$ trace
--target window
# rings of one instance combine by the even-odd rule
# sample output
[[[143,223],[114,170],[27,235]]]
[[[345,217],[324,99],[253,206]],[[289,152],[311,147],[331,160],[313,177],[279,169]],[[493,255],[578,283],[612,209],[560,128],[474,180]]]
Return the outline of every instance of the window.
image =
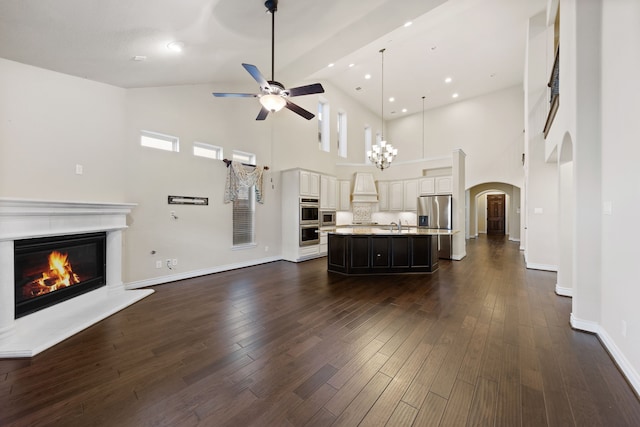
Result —
[[[244,186],[238,190],[238,197],[233,203],[233,246],[236,247],[255,245],[255,187],[248,187]],[[256,157],[254,154],[233,150],[232,160],[248,164],[256,164]]]
[[[347,157],[347,114],[344,112],[338,112],[338,117],[337,121],[338,129],[338,133],[337,137],[338,143],[338,156],[345,158]]]
[[[175,152],[179,152],[179,138],[174,136],[153,132],[142,130],[140,132],[140,142],[142,146],[152,148]]]
[[[319,149],[326,152],[330,152],[330,137],[329,126],[330,110],[328,102],[320,99],[318,106],[318,135]]]
[[[193,142],[193,152],[194,156],[203,157],[218,160],[223,160],[223,148],[209,144],[198,142]]]
[[[371,163],[368,157],[368,152],[372,150],[372,130],[370,126],[366,126],[364,130],[364,138],[365,136],[364,142],[365,152],[364,150],[365,156],[365,164],[371,164]]]

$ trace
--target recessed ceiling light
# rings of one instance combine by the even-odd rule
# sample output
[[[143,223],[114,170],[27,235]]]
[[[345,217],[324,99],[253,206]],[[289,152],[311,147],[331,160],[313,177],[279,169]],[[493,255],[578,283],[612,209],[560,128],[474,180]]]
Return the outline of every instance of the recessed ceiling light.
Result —
[[[335,64],[333,63],[332,63],[328,64],[328,66],[329,68],[334,67]]]
[[[136,55],[132,57],[132,60],[135,61],[139,62],[142,61],[144,61],[148,58],[145,56],[140,55]]]
[[[402,110],[403,113],[406,113],[407,111],[406,107],[405,109],[404,107]]]
[[[446,77],[444,81],[446,82],[444,83],[450,83],[452,82],[452,78],[450,77]]]
[[[371,79],[371,75],[369,74],[367,74],[363,77],[366,79]]]
[[[349,68],[353,68],[355,65],[356,64],[352,63],[348,65]]]
[[[404,26],[405,28],[410,26],[412,25],[412,21],[408,21],[406,22],[405,22]]]
[[[459,96],[459,94],[458,93],[454,93],[452,96],[452,98],[458,98]]]
[[[168,49],[174,52],[182,52],[184,47],[184,43],[179,41],[174,41],[169,43],[168,42],[167,47]]]
[[[395,98],[394,97],[390,97],[389,100],[389,102],[394,102],[395,100]]]

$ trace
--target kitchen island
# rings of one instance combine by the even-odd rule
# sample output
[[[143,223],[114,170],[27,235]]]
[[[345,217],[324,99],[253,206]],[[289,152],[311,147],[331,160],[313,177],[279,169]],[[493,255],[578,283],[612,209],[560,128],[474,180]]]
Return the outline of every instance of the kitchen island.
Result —
[[[438,258],[437,235],[454,235],[457,231],[406,227],[400,230],[394,227],[337,227],[328,231],[328,271],[346,274],[384,274],[411,273],[430,273],[438,270]]]

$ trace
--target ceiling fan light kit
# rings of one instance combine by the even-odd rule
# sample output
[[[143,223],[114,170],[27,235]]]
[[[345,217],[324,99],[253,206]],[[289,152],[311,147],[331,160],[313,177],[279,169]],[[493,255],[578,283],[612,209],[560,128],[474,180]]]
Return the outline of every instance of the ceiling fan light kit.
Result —
[[[260,104],[270,112],[279,112],[282,108],[286,106],[286,102],[284,98],[279,95],[268,94],[266,95],[259,96]]]
[[[227,93],[213,92],[214,97],[257,97],[262,107],[255,120],[265,120],[269,112],[273,113],[279,111],[284,107],[308,120],[312,119],[315,115],[305,109],[290,101],[289,98],[311,94],[324,93],[323,86],[319,83],[287,89],[280,83],[274,80],[274,75],[275,13],[277,10],[277,0],[267,0],[264,4],[267,9],[272,15],[272,33],[271,74],[272,78],[268,82],[255,65],[243,63],[242,65],[260,86],[260,93],[256,94],[246,93]]]

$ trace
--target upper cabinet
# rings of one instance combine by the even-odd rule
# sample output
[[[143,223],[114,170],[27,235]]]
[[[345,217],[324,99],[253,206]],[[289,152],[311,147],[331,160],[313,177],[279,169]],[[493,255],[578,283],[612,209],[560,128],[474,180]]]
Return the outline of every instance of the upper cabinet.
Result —
[[[419,179],[419,195],[452,194],[452,176],[440,176],[438,177],[423,177]]]
[[[396,211],[400,211],[404,210],[404,181],[390,181],[389,184],[389,205],[388,210]]]
[[[450,176],[445,176],[441,177],[435,177],[436,194],[451,194],[453,186],[452,185],[452,177]]]
[[[419,185],[419,181],[415,179],[413,180],[404,180],[404,211],[417,211],[417,201]]]
[[[435,194],[435,178],[431,177],[424,177],[419,179],[419,194],[422,195],[431,195]]]
[[[377,184],[378,191],[379,209],[381,211],[389,211],[389,181],[378,181]]]
[[[320,209],[327,209],[336,210],[337,206],[337,180],[334,176],[320,175]]]
[[[320,194],[320,175],[317,173],[306,171],[300,170],[300,196],[307,197],[319,198]]]
[[[342,211],[346,211],[350,210],[351,188],[350,181],[346,180],[342,180],[338,182],[339,193],[337,210]]]

